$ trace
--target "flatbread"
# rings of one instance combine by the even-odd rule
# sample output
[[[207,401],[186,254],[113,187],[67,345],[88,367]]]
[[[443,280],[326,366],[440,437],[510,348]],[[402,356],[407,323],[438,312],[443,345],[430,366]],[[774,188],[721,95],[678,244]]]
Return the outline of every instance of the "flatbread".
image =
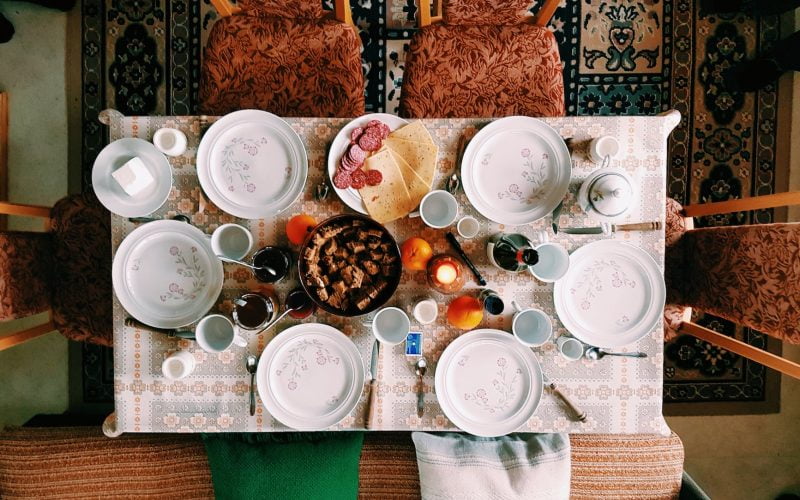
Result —
[[[382,182],[376,186],[369,186],[359,189],[363,202],[370,216],[381,224],[406,216],[415,207],[408,192],[404,178],[391,152],[384,148],[366,159],[363,170],[379,170],[382,175]]]
[[[410,165],[398,154],[389,148],[387,148],[391,153],[400,170],[405,182],[406,187],[412,202],[412,207],[417,207],[425,195],[429,192],[430,188],[416,173]]]
[[[390,148],[405,160],[422,180],[430,187],[433,182],[438,152],[438,147],[434,145],[420,142],[388,137],[384,141],[384,145]]]
[[[404,126],[390,133],[388,137],[397,139],[401,139],[425,143],[435,146],[433,139],[426,127],[422,123],[421,121],[417,121]]]

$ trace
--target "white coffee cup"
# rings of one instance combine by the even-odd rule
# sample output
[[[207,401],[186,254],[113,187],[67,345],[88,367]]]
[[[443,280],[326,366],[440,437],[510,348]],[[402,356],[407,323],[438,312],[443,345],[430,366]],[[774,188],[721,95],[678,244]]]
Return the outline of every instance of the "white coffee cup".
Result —
[[[188,142],[185,134],[178,129],[165,127],[157,130],[153,137],[153,143],[159,151],[169,156],[178,156],[182,154],[186,151]]]
[[[411,214],[411,216],[420,216],[425,224],[434,229],[441,229],[452,225],[458,217],[458,203],[455,197],[447,191],[441,190],[434,190],[425,195],[420,202],[419,211]]]
[[[557,339],[556,343],[560,354],[567,360],[574,361],[581,359],[584,353],[584,346],[580,341],[567,335],[562,335]]]
[[[511,302],[516,312],[513,317],[512,324],[512,332],[518,341],[522,344],[528,347],[537,347],[543,345],[550,337],[552,333],[552,322],[548,315],[541,310],[532,308],[521,309],[515,301]]]
[[[457,227],[457,231],[460,236],[466,239],[469,239],[477,236],[480,230],[480,223],[475,217],[469,216],[465,216],[458,220]]]
[[[589,153],[592,160],[596,163],[600,163],[604,161],[606,157],[612,158],[618,154],[619,150],[619,143],[615,137],[608,135],[595,138],[590,142],[589,149]]]
[[[438,315],[438,304],[433,298],[428,298],[420,300],[414,304],[412,311],[413,316],[418,323],[425,325],[433,323],[436,319]]]
[[[538,254],[539,261],[534,265],[529,268],[530,272],[541,281],[549,283],[556,281],[565,275],[569,268],[570,258],[569,254],[565,248],[555,243],[545,242],[534,247]]]
[[[230,223],[221,225],[212,233],[211,240],[212,251],[217,255],[221,255],[234,260],[241,260],[248,255],[252,248],[253,244],[253,237],[251,232],[246,228],[240,225]]]
[[[193,354],[188,351],[177,351],[167,357],[162,364],[162,374],[168,379],[175,380],[184,378],[192,373],[196,365],[196,361]]]
[[[406,313],[396,307],[387,307],[378,311],[375,315],[372,321],[372,331],[374,336],[382,343],[389,345],[397,345],[405,341],[410,331],[410,321]]]
[[[246,340],[237,334],[233,322],[225,316],[217,314],[207,316],[200,320],[195,329],[195,340],[202,349],[210,353],[216,353],[221,352],[227,349],[233,344],[243,347],[247,346]]]

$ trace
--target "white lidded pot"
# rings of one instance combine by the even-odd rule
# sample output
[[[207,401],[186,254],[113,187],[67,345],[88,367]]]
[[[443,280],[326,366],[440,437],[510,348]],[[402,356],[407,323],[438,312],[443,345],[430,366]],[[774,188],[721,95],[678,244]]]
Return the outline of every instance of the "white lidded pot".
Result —
[[[578,203],[586,213],[602,219],[618,219],[627,213],[633,205],[636,198],[635,184],[629,175],[622,170],[610,168],[603,168],[592,173],[582,184],[578,194]]]

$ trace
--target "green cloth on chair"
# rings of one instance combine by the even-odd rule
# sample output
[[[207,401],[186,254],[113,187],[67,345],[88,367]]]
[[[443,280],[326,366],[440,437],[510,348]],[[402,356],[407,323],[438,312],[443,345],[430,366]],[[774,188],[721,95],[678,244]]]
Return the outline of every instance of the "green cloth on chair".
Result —
[[[359,462],[363,441],[363,432],[327,432],[323,433],[208,434],[204,434],[203,438],[208,456],[215,496],[218,500],[233,499],[300,499],[351,500],[357,498]]]

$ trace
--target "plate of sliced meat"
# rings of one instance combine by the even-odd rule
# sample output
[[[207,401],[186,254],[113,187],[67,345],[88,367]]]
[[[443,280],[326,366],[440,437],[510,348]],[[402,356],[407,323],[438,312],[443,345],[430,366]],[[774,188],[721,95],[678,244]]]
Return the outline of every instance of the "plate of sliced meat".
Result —
[[[356,316],[369,313],[382,306],[396,291],[401,277],[401,266],[400,253],[397,243],[385,227],[369,217],[358,215],[338,215],[324,221],[310,232],[301,250],[298,262],[298,269],[301,283],[306,292],[322,310],[341,316]]]
[[[407,124],[407,121],[394,115],[382,113],[374,113],[361,116],[351,121],[341,129],[332,142],[328,158],[328,172],[331,183],[342,202],[354,210],[363,214],[368,214],[367,209],[358,190],[366,186],[374,186],[380,184],[383,180],[379,171],[373,169],[372,174],[362,168],[367,158],[380,149],[390,132]]]

